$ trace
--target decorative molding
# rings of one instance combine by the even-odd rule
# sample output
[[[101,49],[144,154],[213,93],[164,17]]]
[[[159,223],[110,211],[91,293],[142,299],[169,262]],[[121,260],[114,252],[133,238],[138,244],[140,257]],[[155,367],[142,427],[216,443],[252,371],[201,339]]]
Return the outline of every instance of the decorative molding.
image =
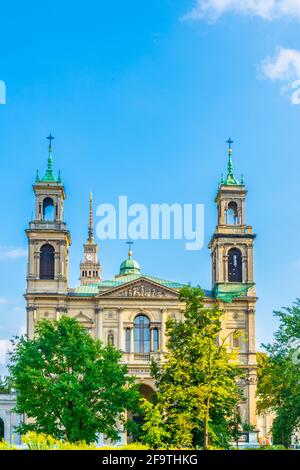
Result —
[[[164,299],[178,299],[178,294],[175,290],[160,285],[154,282],[149,281],[146,279],[139,279],[139,280],[132,282],[125,284],[127,285],[120,286],[100,294],[101,297],[122,298],[145,298]]]
[[[78,315],[77,313],[76,317],[75,315],[74,317],[76,320],[82,323],[87,323],[94,324],[94,322],[91,318],[84,314],[83,313],[81,310]]]

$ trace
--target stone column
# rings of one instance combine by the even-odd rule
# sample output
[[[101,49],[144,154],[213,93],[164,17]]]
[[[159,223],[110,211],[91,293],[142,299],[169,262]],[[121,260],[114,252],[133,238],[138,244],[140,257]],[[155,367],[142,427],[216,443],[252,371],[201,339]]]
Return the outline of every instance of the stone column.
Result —
[[[150,352],[153,352],[154,350],[154,329],[152,328],[150,328]]]
[[[248,413],[249,423],[254,426],[257,426],[257,422],[256,401],[256,395],[257,383],[256,370],[249,370],[248,381]]]
[[[124,351],[124,337],[123,318],[123,309],[119,308],[118,311],[118,329],[119,339],[118,344],[120,351]]]
[[[60,251],[59,253],[60,247],[55,246],[54,263],[54,278],[57,279],[60,274],[61,269],[60,264]],[[58,251],[57,249],[58,247]]]
[[[62,241],[60,243],[60,267],[61,275],[64,277],[66,277],[65,266],[65,243],[66,242]]]
[[[247,249],[248,253],[248,280],[249,282],[253,282],[254,278],[253,267],[253,246],[251,245],[250,247],[249,245]]]
[[[253,308],[249,308],[247,314],[247,318],[248,322],[247,326],[248,332],[248,351],[251,355],[256,353],[255,346],[255,311]]]
[[[34,329],[34,323],[36,319],[37,314],[36,309],[35,307],[27,307],[27,334],[29,338],[31,338],[33,337]]]
[[[243,282],[248,282],[248,278],[247,265],[247,255],[242,255],[242,278]]]
[[[103,311],[102,309],[97,307],[96,309],[95,307],[96,321],[96,338],[100,340],[101,341],[103,341]]]
[[[167,310],[163,308],[161,310],[161,343],[160,341],[161,347],[161,351],[164,352],[166,351],[166,329],[165,325],[167,320]]]
[[[216,260],[217,264],[216,273],[216,282],[222,282],[224,279],[224,261],[223,259],[224,255],[224,251],[223,247],[217,246],[216,253]]]
[[[242,210],[241,219],[241,224],[244,225],[245,225],[245,199],[243,199],[242,201],[242,205],[241,212]]]
[[[34,255],[35,265],[35,278],[39,278],[40,276],[40,256],[39,249],[36,253],[35,251],[33,257]]]
[[[224,255],[223,258],[223,263],[224,261],[223,265],[224,267],[223,278],[223,282],[228,282],[228,255]]]
[[[134,351],[134,327],[130,328],[130,353],[133,353]]]

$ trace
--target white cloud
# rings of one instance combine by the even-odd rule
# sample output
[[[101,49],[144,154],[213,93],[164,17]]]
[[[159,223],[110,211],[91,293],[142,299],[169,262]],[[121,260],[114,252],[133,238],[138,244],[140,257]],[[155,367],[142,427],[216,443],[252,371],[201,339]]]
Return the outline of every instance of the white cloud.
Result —
[[[273,81],[280,81],[284,84],[281,87],[281,94],[291,93],[290,97],[292,104],[300,105],[300,51],[293,49],[289,49],[281,47],[273,58],[272,57],[268,57],[260,64],[259,71],[262,76]]]
[[[27,256],[27,250],[26,250],[22,248],[9,248],[1,246],[0,247],[0,259],[14,259]]]
[[[249,16],[254,17],[256,16],[270,21],[283,18],[292,18],[300,20],[300,0],[196,0],[195,6],[183,17],[183,19],[190,20],[200,20],[204,18],[212,20],[216,20],[225,13],[232,12]]]
[[[6,304],[8,302],[7,299],[3,298],[5,297],[0,297],[0,305]]]
[[[13,308],[14,312],[23,312],[26,310],[24,309],[26,308],[17,306]]]
[[[265,77],[273,81],[276,80],[280,80],[282,81],[300,79],[300,51],[293,49],[286,49],[281,47],[277,54],[274,58],[268,57],[262,62],[261,67],[261,71]]]

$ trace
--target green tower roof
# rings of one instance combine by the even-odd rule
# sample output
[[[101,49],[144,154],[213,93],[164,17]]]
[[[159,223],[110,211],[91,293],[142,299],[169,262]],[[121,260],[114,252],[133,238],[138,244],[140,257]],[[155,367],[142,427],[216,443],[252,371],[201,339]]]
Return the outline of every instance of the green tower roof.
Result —
[[[227,142],[229,147],[228,150],[228,172],[225,181],[222,174],[221,179],[220,185],[234,186],[235,185],[244,185],[244,180],[242,176],[241,180],[241,184],[235,177],[233,171],[232,152],[232,148],[231,146],[233,142],[230,137]]]
[[[58,178],[55,177],[53,172],[53,168],[52,147],[52,141],[54,138],[51,134],[46,138],[49,139],[49,150],[47,164],[47,168],[45,174],[41,179],[39,176],[39,174],[37,170],[36,177],[36,182],[51,182],[55,183],[62,184],[61,177],[59,172]]]
[[[141,272],[139,263],[132,258],[132,253],[131,249],[129,249],[128,254],[128,258],[124,261],[121,263],[120,267],[119,276],[131,274],[140,274],[140,272]]]

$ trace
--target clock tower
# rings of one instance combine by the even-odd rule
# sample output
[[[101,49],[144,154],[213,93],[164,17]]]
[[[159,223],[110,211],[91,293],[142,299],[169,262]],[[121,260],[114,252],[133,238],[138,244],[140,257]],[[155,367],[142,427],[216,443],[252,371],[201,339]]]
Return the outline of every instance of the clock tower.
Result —
[[[82,262],[80,264],[80,281],[81,285],[86,285],[93,284],[101,282],[102,278],[102,268],[99,262],[98,255],[98,245],[94,240],[93,217],[93,210],[92,193],[90,193],[89,219],[88,236],[87,242],[83,245],[84,249],[84,253]]]

